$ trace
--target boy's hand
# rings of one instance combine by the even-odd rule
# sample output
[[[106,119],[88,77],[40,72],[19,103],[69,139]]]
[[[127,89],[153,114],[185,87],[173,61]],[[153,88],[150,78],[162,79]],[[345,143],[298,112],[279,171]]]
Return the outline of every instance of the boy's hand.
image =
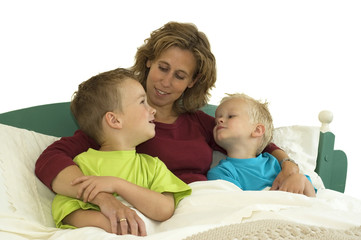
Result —
[[[130,234],[138,236],[147,236],[144,221],[138,216],[136,212],[118,200],[111,194],[115,192],[115,183],[121,179],[115,177],[95,176],[82,176],[73,180],[72,185],[79,185],[77,195],[77,199],[82,197],[84,202],[91,202],[99,206],[102,213],[109,219],[111,227],[111,231],[116,234],[124,235],[125,234]]]
[[[92,202],[97,195],[101,192],[114,193],[116,192],[115,187],[114,188],[116,181],[117,181],[121,180],[119,178],[107,176],[82,176],[73,180],[72,185],[76,185],[79,184],[77,195],[78,199],[82,198],[84,202]]]

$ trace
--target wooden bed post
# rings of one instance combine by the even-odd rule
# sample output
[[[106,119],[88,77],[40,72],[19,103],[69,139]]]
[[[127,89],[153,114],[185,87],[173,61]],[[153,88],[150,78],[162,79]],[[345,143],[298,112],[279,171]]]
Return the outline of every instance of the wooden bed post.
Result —
[[[333,114],[329,111],[321,111],[319,114],[319,119],[322,124],[320,130],[320,135],[317,160],[315,172],[319,174],[326,188],[338,191],[343,193],[345,189],[346,178],[347,174],[347,156],[343,151],[339,150],[334,150],[335,135],[330,131],[329,126],[333,119]]]

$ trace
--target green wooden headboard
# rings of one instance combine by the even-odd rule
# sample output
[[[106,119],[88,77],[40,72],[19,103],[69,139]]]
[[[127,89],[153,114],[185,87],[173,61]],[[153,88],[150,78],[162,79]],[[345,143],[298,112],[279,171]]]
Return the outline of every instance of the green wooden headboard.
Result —
[[[70,102],[61,102],[63,103],[58,103],[42,105],[22,109],[0,114],[0,123],[10,125],[16,127],[23,128],[37,132],[45,134],[59,137],[66,136],[72,136],[78,128],[78,126],[70,110]]]
[[[0,115],[0,123],[30,130],[45,134],[59,137],[64,136],[72,136],[75,131],[78,127],[76,122],[70,110],[70,102],[63,102],[61,103],[47,104],[13,111],[1,114]],[[319,142],[317,162],[315,171],[319,174],[323,181],[326,188],[342,192],[344,192],[346,182],[347,168],[347,158],[345,153],[340,150],[334,150],[334,144],[335,136],[333,133],[329,132],[324,133],[320,132],[320,138]],[[206,105],[202,110],[208,114],[214,116],[216,105]]]
[[[343,193],[345,189],[346,180],[347,174],[347,156],[343,151],[339,150],[334,150],[334,146],[335,136],[332,132],[326,132],[324,133],[320,132],[320,137],[319,141],[317,161],[315,170],[321,178],[326,188],[335,190]]]

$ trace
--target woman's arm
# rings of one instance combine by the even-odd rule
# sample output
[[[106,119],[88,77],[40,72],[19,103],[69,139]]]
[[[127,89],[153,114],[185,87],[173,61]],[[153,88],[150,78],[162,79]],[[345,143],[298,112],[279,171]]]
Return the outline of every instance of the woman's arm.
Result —
[[[97,143],[89,137],[82,131],[78,130],[73,136],[69,137],[64,137],[47,147],[44,151],[39,157],[36,163],[35,168],[35,174],[49,189],[53,190],[57,193],[61,194],[66,195],[66,192],[62,192],[63,189],[70,187],[70,183],[69,179],[61,177],[57,177],[60,172],[66,176],[68,176],[73,173],[73,171],[68,173],[66,169],[70,166],[76,166],[73,160],[75,156],[91,148],[98,149],[99,147]],[[54,190],[52,186],[54,183],[57,187],[59,186],[64,185],[66,186],[58,188],[58,190]]]
[[[299,172],[299,170],[298,165],[290,161],[283,161],[281,166],[282,170],[281,171],[276,178],[273,183],[271,190],[279,190],[280,188],[288,177],[294,174],[300,173]],[[281,149],[277,149],[273,150],[271,154],[280,162],[284,159],[285,159],[289,158],[287,154]]]
[[[175,208],[175,201],[172,193],[159,193],[132,183],[120,178],[105,176],[85,176],[75,180],[74,183],[79,185],[78,197],[83,197],[84,201],[91,201],[100,193],[106,192],[111,193],[116,193],[140,211],[146,216],[154,220],[160,221],[164,221],[168,219],[173,215]]]

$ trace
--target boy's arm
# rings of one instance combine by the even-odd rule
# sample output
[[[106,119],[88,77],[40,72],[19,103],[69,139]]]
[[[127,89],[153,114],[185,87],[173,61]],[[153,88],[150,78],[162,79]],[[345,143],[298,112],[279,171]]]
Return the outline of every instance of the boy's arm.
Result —
[[[77,165],[71,165],[60,171],[58,175],[54,178],[52,186],[54,192],[64,195],[69,197],[76,198],[78,190],[78,186],[74,185],[72,185],[72,180],[82,176],[85,176]]]
[[[173,215],[175,208],[175,203],[173,193],[159,193],[132,183],[120,178],[114,177],[88,176],[84,176],[75,180],[74,183],[79,185],[78,197],[82,196],[85,201],[93,201],[93,198],[102,192],[116,193],[140,211],[146,216],[154,220],[160,221],[164,221],[168,219]]]
[[[138,216],[136,212],[132,210],[119,201],[110,193],[103,192],[97,195],[92,199],[91,203],[98,205],[101,211],[110,221],[111,227],[113,233],[117,233],[118,225],[122,224],[117,220],[124,218],[128,219],[129,224],[131,233],[140,231],[138,233],[142,235],[146,234],[146,230],[145,225],[142,219]],[[79,184],[73,184],[73,179],[84,176],[83,174],[77,165],[73,165],[66,168],[57,175],[53,182],[53,187],[54,191],[64,192],[62,194],[73,198],[78,198]]]

